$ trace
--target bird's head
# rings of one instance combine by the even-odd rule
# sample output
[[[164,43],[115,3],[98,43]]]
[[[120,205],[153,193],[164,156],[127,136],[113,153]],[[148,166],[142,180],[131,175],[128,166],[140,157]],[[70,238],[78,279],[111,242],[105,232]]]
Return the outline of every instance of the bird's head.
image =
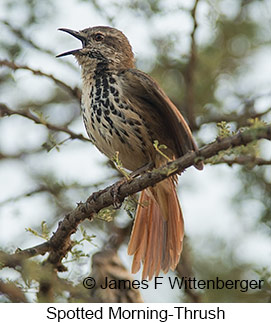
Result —
[[[134,67],[134,58],[131,46],[125,35],[117,29],[105,26],[96,26],[98,27],[87,28],[78,32],[70,29],[62,28],[58,30],[66,32],[78,39],[82,42],[82,48],[77,49],[65,52],[61,54],[57,55],[57,57],[61,57],[69,55],[74,55],[76,58],[80,66],[84,69],[95,69],[98,67],[105,67],[111,69],[122,69]]]

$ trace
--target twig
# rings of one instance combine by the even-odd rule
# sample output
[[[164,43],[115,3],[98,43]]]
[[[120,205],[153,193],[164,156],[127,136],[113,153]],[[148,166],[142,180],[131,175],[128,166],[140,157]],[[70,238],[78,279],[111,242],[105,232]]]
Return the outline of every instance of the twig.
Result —
[[[188,246],[187,243],[187,239],[185,239],[186,242],[183,250],[181,259],[175,270],[177,274],[180,278],[185,277],[192,277],[195,275],[194,274],[191,261],[189,244]],[[200,303],[201,301],[201,295],[191,288],[185,288],[184,290],[185,294],[189,297],[192,302],[196,303]]]
[[[0,294],[2,294],[6,296],[10,301],[16,303],[21,302],[26,303],[27,301],[27,300],[24,294],[19,287],[18,287],[12,282],[7,282],[7,283],[0,280]]]
[[[33,257],[39,255],[43,255],[50,250],[49,242],[47,241],[43,243],[33,247],[22,250],[18,249],[15,253],[11,255],[4,252],[0,250],[0,268],[6,267],[15,268],[18,266],[22,266],[25,259]]]
[[[226,158],[224,157],[219,160],[211,164],[227,164],[230,166],[234,165],[232,164],[247,165],[252,167],[257,166],[271,165],[271,160],[267,160],[253,156],[239,156],[232,159],[230,158]]]
[[[132,286],[132,277],[118,256],[117,251],[120,246],[130,232],[131,228],[131,222],[124,228],[119,228],[115,226],[113,228],[113,233],[106,242],[101,250],[93,255],[92,260],[92,270],[90,276],[95,278],[96,284],[95,288],[91,291],[91,295],[95,298],[96,302],[107,302],[132,303],[143,302],[139,290]],[[122,281],[120,280],[131,281],[131,288],[105,290],[101,289],[100,286],[103,282],[106,276],[109,280]]]
[[[90,140],[81,134],[74,133],[74,132],[65,127],[59,126],[54,125],[49,123],[45,120],[42,120],[33,114],[31,111],[27,110],[13,110],[8,107],[4,104],[0,102],[0,117],[5,116],[15,115],[19,115],[29,119],[33,121],[38,124],[41,124],[45,126],[49,129],[55,131],[60,131],[69,134],[70,138],[73,139],[77,139],[90,142]]]
[[[23,198],[32,196],[36,194],[44,192],[48,192],[49,190],[49,188],[44,186],[41,186],[37,188],[27,192],[14,197],[12,197],[0,202],[0,207],[6,204],[11,202],[15,202]]]
[[[47,48],[42,47],[33,41],[33,40],[26,36],[26,35],[22,30],[22,28],[17,28],[6,20],[0,20],[13,34],[16,37],[27,45],[31,47],[40,52],[45,53],[51,56],[55,56],[55,53]],[[61,60],[61,63],[69,66],[70,68],[75,69],[75,65],[71,64],[68,60]]]
[[[39,51],[41,51],[50,55],[54,55],[54,53],[48,49],[42,48],[40,47],[36,44],[30,39],[26,37],[21,28],[20,29],[13,26],[6,20],[1,20],[1,21],[14,35],[25,43],[29,45],[33,48]]]
[[[56,84],[64,89],[68,92],[78,100],[80,101],[81,96],[81,92],[79,88],[77,87],[72,88],[64,82],[58,79],[51,74],[46,73],[40,70],[33,69],[26,65],[20,65],[10,61],[6,60],[0,60],[0,66],[5,66],[10,68],[14,70],[18,70],[22,69],[27,70],[31,72],[35,75],[43,76],[48,78],[55,82]]]
[[[20,151],[14,154],[7,154],[0,151],[0,160],[7,159],[19,159],[23,158],[28,155],[33,154],[39,153],[40,152],[44,150],[43,146],[38,148],[34,148],[33,150],[26,150]],[[1,118],[1,114],[0,116]]]
[[[243,127],[249,125],[249,119],[261,118],[271,112],[271,108],[269,108],[265,110],[265,111],[257,113],[251,113],[251,111],[243,111],[242,113],[238,114],[235,112],[229,114],[219,115],[208,116],[207,119],[203,118],[200,122],[196,127],[198,129],[203,125],[207,124],[208,123],[218,123],[222,121],[226,121],[227,123],[232,122],[236,122],[238,126],[238,128]]]
[[[198,26],[196,18],[196,12],[199,1],[200,0],[195,0],[194,6],[191,11],[191,15],[193,20],[193,28],[190,36],[191,40],[191,44],[190,55],[186,70],[184,76],[184,78],[186,86],[185,108],[187,118],[190,126],[192,130],[196,129],[195,115],[194,110],[194,99],[195,95],[194,90],[194,75],[196,63],[196,54],[197,56],[196,49],[195,34]]]

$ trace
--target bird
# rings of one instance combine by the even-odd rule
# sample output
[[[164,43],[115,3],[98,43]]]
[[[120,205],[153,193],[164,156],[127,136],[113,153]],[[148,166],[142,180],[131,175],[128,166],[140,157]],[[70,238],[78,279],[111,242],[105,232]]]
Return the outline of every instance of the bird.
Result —
[[[73,55],[81,68],[82,86],[81,106],[84,124],[89,138],[96,147],[111,160],[118,154],[118,158],[126,169],[139,174],[164,165],[170,160],[178,158],[190,151],[198,151],[197,146],[187,123],[180,112],[155,80],[145,73],[136,69],[134,55],[129,41],[122,31],[108,26],[94,26],[79,31],[63,28],[58,29],[67,33],[80,40],[83,45],[79,48],[62,53],[56,57]],[[150,280],[162,271],[165,273],[176,268],[182,251],[184,234],[184,221],[176,190],[177,182],[177,175],[173,175],[151,187],[144,189],[140,195],[134,222],[128,246],[128,254],[133,256],[131,273],[137,273],[143,264],[142,279]],[[199,169],[203,169],[203,162],[195,162],[194,166]]]

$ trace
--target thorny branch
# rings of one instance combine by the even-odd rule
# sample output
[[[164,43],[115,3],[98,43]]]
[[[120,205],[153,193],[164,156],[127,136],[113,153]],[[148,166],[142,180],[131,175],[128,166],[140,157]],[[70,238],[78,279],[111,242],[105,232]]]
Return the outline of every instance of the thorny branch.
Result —
[[[55,84],[56,84],[64,89],[68,92],[74,97],[78,100],[80,101],[81,96],[81,92],[79,88],[77,87],[72,88],[72,87],[68,85],[64,82],[58,79],[54,76],[51,74],[46,73],[40,70],[33,69],[26,65],[20,65],[10,61],[6,60],[0,60],[0,66],[5,66],[10,68],[15,71],[18,70],[22,69],[27,70],[31,72],[35,75],[47,77],[48,78],[55,82]]]
[[[19,115],[29,119],[33,121],[38,124],[41,124],[45,126],[49,129],[55,131],[60,131],[69,134],[70,138],[73,139],[78,139],[86,141],[90,141],[89,139],[85,137],[81,134],[78,134],[72,131],[65,127],[53,125],[54,124],[49,123],[45,120],[42,120],[38,117],[34,115],[31,111],[27,110],[13,110],[8,107],[4,104],[0,102],[0,117],[4,116]]]
[[[11,266],[25,258],[29,258],[40,254],[44,255],[47,252],[49,252],[48,262],[55,266],[59,271],[67,270],[61,263],[63,258],[73,246],[70,236],[75,233],[79,224],[86,219],[93,220],[94,217],[100,210],[113,204],[114,200],[112,193],[112,187],[121,183],[118,194],[118,200],[121,202],[128,196],[155,184],[172,175],[183,171],[194,164],[199,159],[204,160],[213,156],[219,152],[229,148],[248,144],[253,141],[265,138],[271,141],[271,125],[263,127],[250,129],[232,136],[223,138],[219,138],[214,142],[203,147],[197,152],[191,151],[176,160],[150,172],[145,173],[138,177],[130,180],[119,182],[108,187],[101,191],[94,193],[88,198],[86,202],[78,204],[77,208],[67,214],[59,224],[57,230],[52,236],[49,241],[28,249],[20,251],[13,255],[9,255],[6,259],[1,259],[1,263],[5,266]]]

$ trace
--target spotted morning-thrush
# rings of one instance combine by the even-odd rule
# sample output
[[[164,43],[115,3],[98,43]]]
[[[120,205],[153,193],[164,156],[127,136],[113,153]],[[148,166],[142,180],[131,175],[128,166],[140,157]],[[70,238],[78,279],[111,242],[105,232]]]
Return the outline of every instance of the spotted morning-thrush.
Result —
[[[159,86],[150,76],[135,68],[134,57],[130,43],[122,32],[114,28],[102,26],[98,26],[78,31],[63,28],[59,29],[70,34],[82,42],[82,48],[69,51],[56,56],[74,55],[81,67],[82,77],[82,109],[84,122],[88,135],[96,147],[111,160],[119,152],[119,158],[125,168],[132,171],[146,168],[158,167],[166,163],[167,159],[164,155],[171,159],[175,159],[192,150],[198,150],[188,125],[179,111]],[[161,269],[166,273],[170,269],[174,270],[178,263],[182,249],[184,230],[182,213],[176,192],[176,175],[142,191],[140,196],[135,219],[128,248],[128,254],[134,255],[132,269],[133,274],[138,271],[142,261],[143,265],[142,278],[152,279],[153,275],[158,275]],[[164,145],[161,149],[163,153],[154,147],[154,140]],[[196,167],[202,170],[202,163],[197,163]]]

